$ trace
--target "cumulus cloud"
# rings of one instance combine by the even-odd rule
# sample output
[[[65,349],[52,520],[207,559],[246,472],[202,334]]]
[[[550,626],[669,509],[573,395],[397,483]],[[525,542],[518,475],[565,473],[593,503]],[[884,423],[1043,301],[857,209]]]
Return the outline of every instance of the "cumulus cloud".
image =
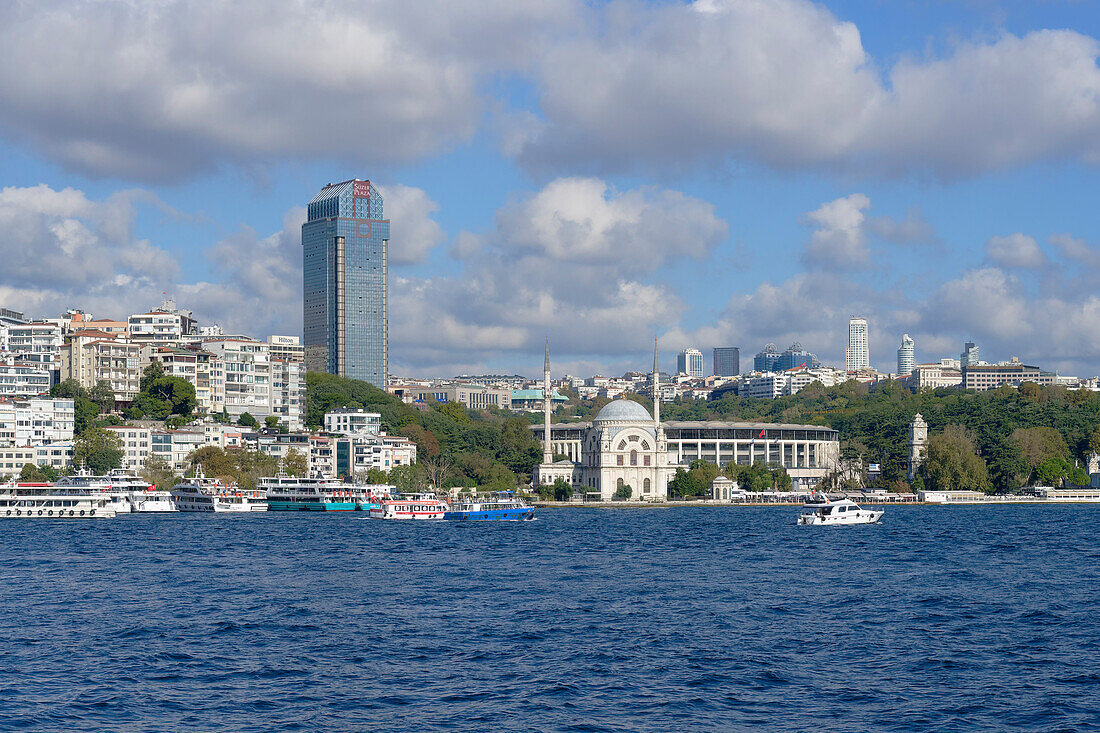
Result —
[[[512,132],[509,143],[526,165],[537,170],[557,170],[564,166],[601,171],[666,169],[747,160],[779,168],[839,169],[900,175],[929,173],[949,179],[1042,160],[1078,160],[1093,164],[1100,160],[1100,46],[1095,39],[1069,30],[1041,31],[958,44],[947,57],[903,58],[883,72],[863,48],[859,30],[820,5],[801,0],[698,0],[692,3],[645,6],[625,2],[611,3],[601,26],[553,45],[538,66],[542,120],[524,135]]]
[[[385,214],[391,222],[391,231],[395,236],[389,243],[387,253],[389,265],[396,266],[423,262],[434,248],[444,241],[443,229],[432,217],[440,206],[421,189],[398,184],[386,184],[377,186],[383,197]]]
[[[985,247],[986,254],[990,261],[1001,267],[1013,269],[1038,269],[1047,265],[1049,261],[1033,237],[1020,233],[1016,233],[1006,236],[994,236],[987,241]]]
[[[451,254],[462,258],[463,269],[451,277],[403,278],[391,282],[391,350],[397,372],[450,365],[467,367],[519,355],[524,359],[536,348],[547,330],[554,334],[558,352],[615,358],[643,349],[652,335],[683,316],[687,306],[670,288],[648,281],[662,266],[681,258],[703,259],[726,237],[727,224],[715,215],[712,205],[675,191],[652,188],[616,191],[599,179],[559,179],[527,197],[501,208],[491,231],[460,236]]]
[[[1071,30],[1045,30],[958,43],[944,56],[905,57],[889,65],[868,55],[857,27],[810,0],[700,0],[684,3],[641,3],[623,0],[591,6],[575,0],[459,3],[436,0],[306,1],[273,7],[258,0],[136,3],[119,0],[48,0],[8,4],[0,35],[0,132],[83,174],[149,181],[179,179],[227,164],[252,164],[324,157],[374,166],[407,162],[468,142],[488,119],[505,153],[549,177],[565,171],[595,173],[719,166],[748,161],[778,168],[960,177],[1047,160],[1100,161],[1100,43]],[[503,78],[530,88],[514,105],[499,92]]]
[[[471,138],[486,108],[478,81],[486,74],[523,69],[550,33],[572,24],[576,13],[568,1],[546,0],[518,3],[501,0],[462,5],[439,0],[411,4],[395,0],[308,2],[273,5],[255,0],[135,3],[118,0],[49,0],[41,3],[7,3],[0,33],[0,128],[70,167],[90,174],[147,180],[177,179],[230,162],[256,162],[324,156],[374,163],[399,162],[430,154]]]
[[[804,258],[807,263],[838,269],[864,269],[870,266],[870,252],[864,230],[866,217],[864,212],[870,205],[870,199],[863,194],[858,193],[824,204],[816,210],[805,215],[806,222],[815,227],[804,253]]]

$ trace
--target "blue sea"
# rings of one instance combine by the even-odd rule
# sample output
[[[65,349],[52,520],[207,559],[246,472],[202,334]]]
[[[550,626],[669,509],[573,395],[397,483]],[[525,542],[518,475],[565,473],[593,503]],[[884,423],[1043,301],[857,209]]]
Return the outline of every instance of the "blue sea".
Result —
[[[881,526],[799,527],[795,507],[541,510],[530,523],[384,522],[353,514],[124,516],[100,521],[7,521],[0,525],[0,730],[41,731],[794,731],[1077,731],[1100,729],[1100,506],[890,507]]]

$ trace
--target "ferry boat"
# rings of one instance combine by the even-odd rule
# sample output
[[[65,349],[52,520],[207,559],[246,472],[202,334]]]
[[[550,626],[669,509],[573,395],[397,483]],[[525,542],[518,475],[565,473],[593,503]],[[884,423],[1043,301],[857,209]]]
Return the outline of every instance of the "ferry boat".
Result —
[[[283,476],[259,479],[258,488],[265,491],[269,511],[368,511],[373,506],[380,506],[382,498],[389,496],[391,487],[350,483],[339,479],[318,477],[306,478]]]
[[[267,511],[266,496],[264,490],[248,490],[239,488],[236,484],[227,484],[215,478],[205,478],[199,469],[194,477],[186,478],[174,486],[170,493],[180,512],[224,512],[243,513]]]
[[[50,483],[36,483],[13,483],[0,486],[0,517],[9,518],[31,517],[38,518],[111,518],[116,516],[116,512],[108,496],[81,488],[59,487]]]
[[[832,501],[822,492],[818,501],[813,501],[803,506],[807,510],[800,514],[797,523],[801,525],[842,525],[879,523],[885,511],[863,509],[854,502],[847,499]]]
[[[377,507],[369,509],[369,515],[372,519],[411,520],[442,519],[449,508],[446,502],[439,499],[434,494],[425,493],[394,496],[382,499]]]
[[[82,473],[60,478],[55,485],[60,486],[85,489],[107,495],[117,513],[157,513],[178,511],[170,491],[159,490],[133,473],[120,470],[115,470],[104,476],[99,476]]]
[[[528,505],[521,499],[507,494],[503,495],[495,494],[486,499],[477,498],[461,499],[450,508],[444,515],[445,520],[494,520],[525,521],[534,519],[534,508]]]

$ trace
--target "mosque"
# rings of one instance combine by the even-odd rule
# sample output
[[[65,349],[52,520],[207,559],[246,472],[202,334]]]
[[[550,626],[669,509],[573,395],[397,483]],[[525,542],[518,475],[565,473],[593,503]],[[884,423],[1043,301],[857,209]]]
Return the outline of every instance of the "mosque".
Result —
[[[610,501],[619,489],[630,487],[632,499],[660,501],[668,499],[668,485],[677,469],[699,459],[722,466],[733,461],[747,466],[757,462],[783,465],[792,479],[794,490],[808,490],[837,468],[839,460],[838,432],[826,426],[714,421],[692,421],[660,422],[660,400],[654,401],[654,415],[641,404],[625,398],[613,400],[601,409],[592,422],[551,424],[551,401],[544,398],[544,425],[531,427],[543,442],[543,461],[534,469],[534,482],[549,485],[562,478],[590,500]],[[544,397],[553,394],[550,379],[549,338],[544,363]],[[659,393],[659,367],[655,340],[652,380],[655,395]],[[553,461],[554,453],[567,455],[569,459]]]

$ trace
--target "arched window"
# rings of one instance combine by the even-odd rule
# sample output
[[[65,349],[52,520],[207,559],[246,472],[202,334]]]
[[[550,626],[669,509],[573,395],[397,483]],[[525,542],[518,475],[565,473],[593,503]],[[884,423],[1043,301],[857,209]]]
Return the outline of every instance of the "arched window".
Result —
[[[638,466],[637,459],[637,451],[633,449],[630,453],[630,466]]]
[[[643,440],[641,445],[642,449],[647,451],[650,450],[650,446],[646,440]]]
[[[645,478],[643,482],[643,492],[647,494],[651,492],[651,481],[649,478]]]
[[[624,479],[620,478],[618,479],[617,480],[616,487],[621,489],[624,485]]]
[[[619,444],[617,449],[621,451],[626,449],[626,441],[622,439]]]

